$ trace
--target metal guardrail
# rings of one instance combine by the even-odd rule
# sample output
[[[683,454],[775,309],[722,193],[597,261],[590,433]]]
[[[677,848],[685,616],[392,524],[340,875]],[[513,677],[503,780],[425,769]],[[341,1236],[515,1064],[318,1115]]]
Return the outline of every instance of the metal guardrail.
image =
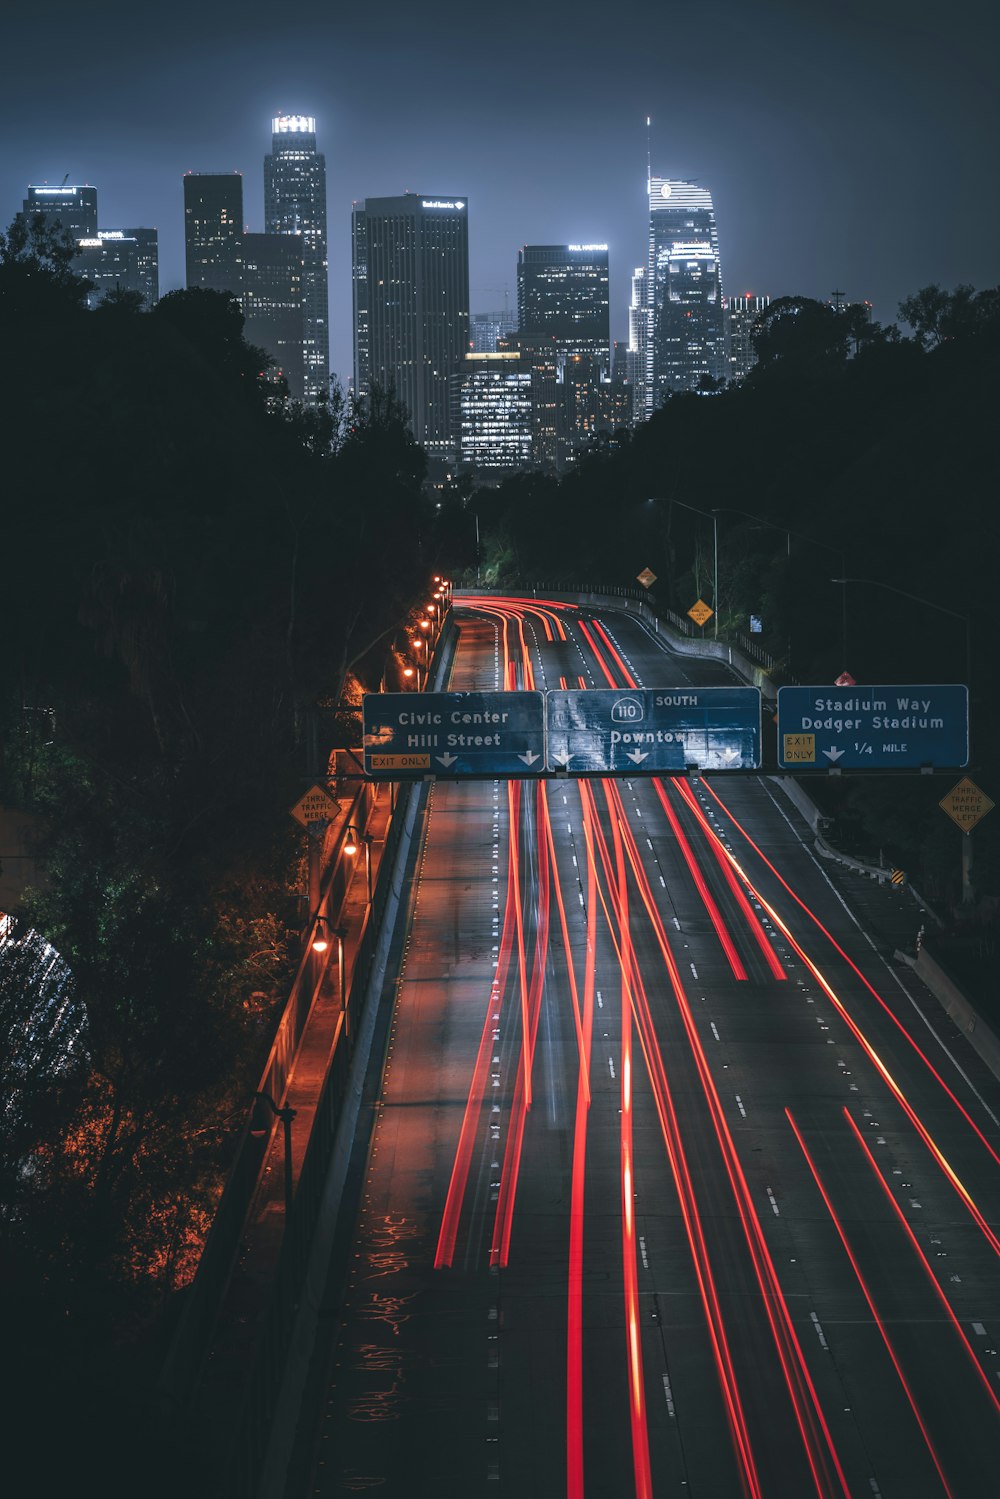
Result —
[[[390,878],[405,830],[411,820],[411,804],[424,788],[416,783],[401,788],[388,829],[373,891],[354,959],[346,1004],[335,1036],[331,1059],[311,1127],[309,1141],[297,1184],[290,1218],[286,1223],[276,1274],[260,1329],[226,1474],[224,1492],[233,1499],[253,1499],[262,1470],[296,1316],[345,1099],[355,1031],[372,975],[379,933],[390,896]]]
[[[392,886],[396,864],[410,837],[424,787],[419,782],[399,785],[395,808],[387,830],[372,897],[355,954],[343,1019],[336,1036],[330,1064],[320,1095],[283,1242],[274,1283],[262,1324],[225,1478],[225,1499],[254,1499],[267,1454],[271,1424],[276,1411],[308,1267],[311,1247],[322,1207],[344,1105],[355,1036],[363,1006],[376,1000],[370,992],[386,911],[394,897]],[[450,660],[455,628],[450,610],[443,621],[434,656],[434,690],[442,690]]]
[[[670,608],[654,605],[647,590],[628,586],[582,585],[559,585],[543,583],[531,587],[531,593],[585,594],[610,599],[623,599],[643,603],[648,610],[669,625],[677,633],[687,638],[698,640],[705,639],[704,628],[695,624],[690,618],[678,614]],[[719,643],[735,644],[743,653],[770,674],[781,665],[772,654],[765,650],[758,640],[741,632],[720,637]],[[790,683],[798,680],[785,671],[785,677]]]
[[[239,1248],[240,1240],[277,1123],[270,1115],[263,1131],[254,1130],[254,1109],[252,1100],[207,1238],[160,1375],[158,1394],[172,1408],[181,1410],[192,1395],[211,1344],[211,1340]],[[307,948],[301,959],[255,1093],[266,1093],[279,1104],[285,1097],[291,1070],[321,978]],[[322,890],[320,914],[340,910],[354,864],[342,853],[347,824],[365,827],[371,805],[372,786],[360,782],[350,805],[350,810],[337,830],[331,868]]]

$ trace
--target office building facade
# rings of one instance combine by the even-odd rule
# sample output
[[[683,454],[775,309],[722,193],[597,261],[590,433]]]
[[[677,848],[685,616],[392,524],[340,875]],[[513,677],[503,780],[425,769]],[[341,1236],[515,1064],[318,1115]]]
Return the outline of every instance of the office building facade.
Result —
[[[52,187],[44,185],[29,185],[22,207],[22,216],[29,220],[40,215],[48,227],[62,227],[74,240],[95,239],[98,233],[97,188],[84,185]]]
[[[72,265],[73,272],[95,283],[87,298],[87,305],[93,310],[110,291],[125,291],[141,295],[144,309],[149,310],[158,299],[158,237],[156,229],[140,227],[102,229],[98,227],[97,188],[90,186],[29,186],[19,218],[30,220],[40,215],[48,226],[63,228],[76,243],[77,252]]]
[[[398,197],[366,199],[354,208],[352,241],[355,324],[355,393],[364,400],[374,384],[395,394],[407,410],[415,438],[433,458],[453,462],[458,452],[451,378],[459,372],[469,344],[469,278],[467,200],[409,193]]]
[[[517,271],[518,315],[517,345],[533,375],[534,459],[541,467],[560,469],[571,460],[574,449],[586,443],[608,420],[610,369],[610,314],[608,246],[604,244],[572,244],[564,245],[526,245],[519,252]]]
[[[98,230],[96,236],[78,239],[78,257],[74,263],[74,271],[94,283],[87,296],[87,304],[92,310],[110,293],[125,292],[140,296],[144,310],[150,310],[158,298],[157,231],[145,229]]]
[[[265,350],[273,358],[275,371],[287,381],[289,396],[298,401],[304,400],[306,373],[304,355],[305,327],[303,238],[297,235],[247,233],[243,238],[243,281],[242,304],[245,320],[244,333],[248,342]]]
[[[594,358],[609,372],[610,356],[609,267],[607,244],[595,245],[525,245],[519,253],[517,272],[518,330],[523,344],[540,344],[554,349],[558,356],[585,355]]]
[[[707,378],[717,383],[728,378],[728,357],[717,227],[711,192],[688,181],[651,177],[649,183],[649,255],[646,277],[648,346],[646,352],[645,413],[647,417],[673,393],[703,389]]]
[[[353,370],[352,391],[357,398],[370,391],[370,350],[367,227],[364,205],[355,201],[352,207],[352,294]]]
[[[635,267],[631,280],[631,293],[629,309],[629,327],[627,368],[632,396],[631,420],[634,426],[647,418],[647,396],[649,383],[647,366],[650,343],[650,309],[646,292],[646,266]]]
[[[500,342],[516,332],[517,324],[516,313],[510,308],[496,311],[472,314],[470,322],[470,350],[474,353],[496,353]]]
[[[517,351],[469,352],[463,360],[461,369],[453,378],[454,426],[457,434],[458,460],[461,467],[484,476],[514,472],[529,465],[531,460],[531,377]]]
[[[735,381],[741,381],[757,363],[757,355],[753,343],[753,333],[757,318],[768,308],[770,300],[769,296],[748,293],[726,299],[729,339],[729,366],[730,378]]]
[[[304,398],[311,403],[329,393],[329,318],[326,177],[325,156],[317,151],[315,119],[311,116],[280,115],[272,119],[272,151],[264,159],[264,198],[265,232],[272,236],[300,236],[302,265]]]
[[[184,196],[186,287],[228,292],[239,298],[242,294],[243,214],[242,176],[238,174],[205,174],[188,172],[183,179]]]

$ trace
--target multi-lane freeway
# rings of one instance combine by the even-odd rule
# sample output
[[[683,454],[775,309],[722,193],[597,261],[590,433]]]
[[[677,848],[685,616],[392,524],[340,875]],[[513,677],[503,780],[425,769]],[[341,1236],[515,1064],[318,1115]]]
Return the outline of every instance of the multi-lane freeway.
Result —
[[[716,774],[704,778],[438,782],[429,790],[346,1284],[321,1336],[321,1391],[300,1426],[300,1494],[608,1499],[641,1496],[910,1499],[941,1495],[981,1499],[1000,1490],[1000,1088],[916,984],[869,940],[816,857],[803,825],[773,781]],[[450,690],[497,690],[733,684],[727,667],[670,653],[634,619],[554,603],[487,597],[462,599]]]

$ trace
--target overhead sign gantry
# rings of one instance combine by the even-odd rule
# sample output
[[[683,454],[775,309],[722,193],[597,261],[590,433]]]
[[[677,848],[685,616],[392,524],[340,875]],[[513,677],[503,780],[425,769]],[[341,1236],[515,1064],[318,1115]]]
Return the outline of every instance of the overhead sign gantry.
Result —
[[[694,772],[752,772],[762,767],[761,694],[757,687],[684,687],[536,691],[366,694],[363,700],[364,772],[371,779],[396,780],[431,775],[445,779],[536,778],[545,776],[672,775]],[[968,691],[964,685],[860,685],[780,688],[777,705],[777,756],[773,768],[800,773],[964,768],[969,762]]]
[[[521,777],[545,774],[544,696],[541,692],[511,691],[507,692],[399,693],[368,694],[363,698],[364,767],[367,774],[380,779],[398,779],[401,775],[430,774],[452,778]]]
[[[969,762],[969,719],[968,688],[964,685],[850,685],[845,686],[781,687],[777,694],[778,762],[781,769],[918,769],[923,767],[962,768]]]
[[[688,687],[654,689],[549,691],[546,695],[547,731],[547,758],[550,770],[588,773],[681,772],[692,765],[704,770],[753,769],[761,764],[761,692],[751,687]]]

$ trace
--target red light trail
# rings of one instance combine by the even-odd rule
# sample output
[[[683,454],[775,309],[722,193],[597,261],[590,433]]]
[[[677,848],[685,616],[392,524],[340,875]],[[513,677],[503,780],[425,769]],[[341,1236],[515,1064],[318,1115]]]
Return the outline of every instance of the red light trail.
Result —
[[[846,1232],[820,1176],[818,1168],[790,1111],[786,1108],[785,1113],[849,1261],[858,1283],[903,1389],[945,1493],[953,1499],[953,1492],[948,1482],[925,1421],[887,1330],[848,1238]]]

